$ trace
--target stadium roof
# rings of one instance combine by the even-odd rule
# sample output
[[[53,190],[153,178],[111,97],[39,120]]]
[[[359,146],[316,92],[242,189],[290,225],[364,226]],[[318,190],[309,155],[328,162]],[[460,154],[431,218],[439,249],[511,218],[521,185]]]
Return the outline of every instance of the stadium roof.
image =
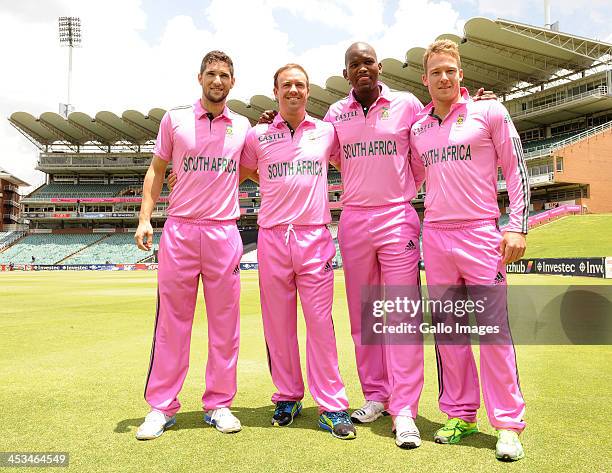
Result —
[[[455,40],[459,45],[464,73],[464,84],[471,90],[483,87],[502,95],[523,91],[599,66],[612,63],[612,44],[580,37],[543,28],[500,19],[494,21],[476,16],[465,23],[463,38],[448,33],[438,37]],[[9,121],[40,148],[59,142],[74,146],[81,146],[87,143],[96,143],[101,147],[122,143],[138,147],[155,139],[164,110],[156,108],[149,111],[148,116],[132,110],[125,111],[120,117],[110,112],[100,112],[91,117],[81,112],[73,112],[66,119],[56,113],[46,112],[37,118],[25,112],[16,112],[9,117]],[[421,83],[423,47],[416,47],[407,51],[404,60],[389,58],[382,60],[383,70],[380,79],[393,89],[413,92],[424,104],[429,101],[428,91]],[[312,83],[307,110],[311,115],[322,117],[330,105],[348,94],[349,84],[343,77],[333,76],[327,80],[324,88]],[[228,100],[228,107],[255,122],[263,110],[276,109],[276,103],[267,96],[255,95],[246,103],[239,100]]]
[[[11,174],[7,171],[0,167],[0,179],[3,180],[10,182],[15,185],[19,187],[19,186],[24,187],[29,186],[30,184],[18,178]],[[1,193],[1,188],[0,191]]]

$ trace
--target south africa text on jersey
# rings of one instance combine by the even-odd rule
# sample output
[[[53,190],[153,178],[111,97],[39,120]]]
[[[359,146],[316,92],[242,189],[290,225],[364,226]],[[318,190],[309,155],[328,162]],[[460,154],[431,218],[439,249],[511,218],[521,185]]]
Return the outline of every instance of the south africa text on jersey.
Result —
[[[317,161],[311,160],[299,160],[295,162],[284,162],[269,164],[268,167],[268,179],[273,179],[281,177],[296,175],[306,175],[323,176],[323,164]]]
[[[375,141],[361,142],[345,144],[343,147],[343,151],[344,159],[348,159],[358,157],[385,156],[393,156],[397,155],[397,146],[395,140],[377,140]]]
[[[459,145],[452,145],[440,148],[433,148],[420,155],[425,167],[435,164],[448,161],[471,161],[472,158],[471,153],[471,146],[468,144],[463,144]]]
[[[200,156],[192,157],[183,157],[183,165],[182,165],[184,172],[208,171],[221,173],[222,172],[226,172],[232,174],[236,173],[236,160],[219,157],[214,157]]]

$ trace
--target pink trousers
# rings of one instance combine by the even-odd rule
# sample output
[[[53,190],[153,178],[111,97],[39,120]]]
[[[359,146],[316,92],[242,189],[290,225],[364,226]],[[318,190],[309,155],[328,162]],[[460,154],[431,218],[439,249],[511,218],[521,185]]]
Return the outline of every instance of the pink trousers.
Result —
[[[304,395],[304,385],[302,377],[297,332],[297,297],[299,293],[305,319],[307,335],[306,350],[307,377],[309,389],[321,411],[342,411],[348,408],[347,395],[339,371],[332,311],[334,275],[332,265],[335,249],[329,230],[324,226],[300,226],[284,225],[268,229],[260,228],[258,236],[258,258],[261,302],[264,331],[272,380],[277,389],[272,398],[272,402],[301,400]]]
[[[414,287],[419,284],[419,274],[418,263],[420,255],[419,244],[420,225],[417,213],[410,204],[405,204],[368,208],[345,208],[341,215],[338,238],[343,260],[347,299],[359,378],[365,399],[386,403],[388,412],[393,416],[402,415],[416,417],[423,384],[423,347],[421,343],[396,344],[362,344],[362,306],[364,290],[378,286],[381,290],[380,298],[385,297],[383,286]]]
[[[424,223],[423,245],[427,286],[430,291],[450,285],[459,285],[483,287],[497,285],[506,286],[506,274],[499,247],[502,237],[494,221],[478,221],[445,225]],[[525,428],[524,416],[525,404],[520,388],[514,346],[511,342],[502,344],[480,344],[480,371],[484,401],[490,423],[495,429],[508,429],[520,432]],[[469,339],[466,344],[436,344],[439,390],[439,407],[450,418],[456,417],[475,423],[477,410],[480,406],[480,390],[478,374]],[[504,302],[502,309],[507,321],[507,307]]]
[[[165,224],[159,248],[158,287],[157,310],[149,370],[145,388],[145,398],[152,408],[163,412],[167,415],[174,415],[180,408],[178,397],[188,371],[191,333],[199,281],[201,277],[206,305],[208,328],[208,356],[205,381],[206,388],[202,398],[203,405],[206,410],[230,406],[237,390],[236,369],[239,347],[239,311],[240,277],[239,264],[242,253],[242,242],[235,222],[195,222],[169,217]]]

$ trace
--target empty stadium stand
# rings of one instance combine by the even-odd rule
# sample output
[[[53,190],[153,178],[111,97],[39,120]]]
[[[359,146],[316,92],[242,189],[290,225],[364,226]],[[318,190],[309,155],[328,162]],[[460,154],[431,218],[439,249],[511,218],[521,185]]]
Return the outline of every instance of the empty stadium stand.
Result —
[[[523,149],[526,156],[528,156],[531,152],[543,149],[547,149],[564,140],[580,134],[582,130],[571,133],[567,133],[559,135],[549,138],[541,140],[537,140],[529,141],[523,143]]]
[[[68,184],[50,183],[39,188],[27,197],[31,200],[42,200],[54,198],[107,198],[125,196],[139,196],[142,185],[108,184]],[[162,195],[166,195],[170,192],[165,185],[162,191]],[[134,191],[129,193],[125,191]]]
[[[258,191],[259,188],[257,184],[253,181],[249,179],[248,179],[244,181],[244,182],[240,184],[239,189],[240,192],[253,192]]]
[[[56,264],[71,255],[93,244],[102,239],[105,235],[97,234],[33,234],[25,237],[17,243],[9,247],[0,254],[0,263],[28,264],[32,262],[34,256],[36,264]]]
[[[5,248],[9,246],[22,237],[27,233],[23,231],[10,231],[8,232],[0,232],[0,251]]]
[[[105,236],[95,244],[87,247],[62,261],[61,264],[102,264],[109,262],[114,264],[129,263],[136,263],[151,255],[152,252],[146,252],[138,249],[134,243],[134,236],[130,233],[113,233]],[[161,237],[161,233],[154,233],[153,242],[153,249],[159,248],[159,242]]]

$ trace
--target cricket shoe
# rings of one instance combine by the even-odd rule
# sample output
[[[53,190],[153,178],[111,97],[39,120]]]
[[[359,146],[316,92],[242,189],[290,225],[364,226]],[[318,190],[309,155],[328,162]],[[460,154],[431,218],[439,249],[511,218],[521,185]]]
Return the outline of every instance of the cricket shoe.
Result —
[[[232,433],[239,432],[242,428],[240,421],[233,415],[229,408],[225,407],[215,409],[206,411],[204,418],[204,421],[208,424],[214,426],[219,431],[223,433]]]
[[[369,423],[374,421],[385,414],[385,408],[382,402],[366,400],[365,404],[361,408],[354,411],[351,415],[351,420],[356,423]]]
[[[277,401],[275,409],[271,422],[273,426],[289,426],[293,421],[295,417],[299,415],[302,409],[302,403],[299,401]]]
[[[465,437],[478,432],[477,424],[464,421],[463,419],[457,418],[452,418],[447,420],[446,424],[435,433],[434,438],[434,442],[441,444],[455,444],[461,441]]]
[[[165,430],[176,424],[176,416],[168,416],[157,410],[152,410],[147,415],[143,423],[139,427],[136,433],[136,438],[139,440],[147,440],[154,439],[162,435]]]
[[[516,461],[525,457],[525,454],[517,433],[510,430],[497,430],[498,440],[496,444],[496,458],[501,461]]]
[[[414,420],[408,416],[396,416],[394,422],[395,442],[398,447],[405,449],[411,449],[418,448],[421,444],[421,440],[419,431],[415,424]]]
[[[354,439],[356,436],[356,430],[348,414],[344,411],[335,412],[323,411],[319,418],[319,426],[323,429],[330,432],[334,437],[343,440]]]

